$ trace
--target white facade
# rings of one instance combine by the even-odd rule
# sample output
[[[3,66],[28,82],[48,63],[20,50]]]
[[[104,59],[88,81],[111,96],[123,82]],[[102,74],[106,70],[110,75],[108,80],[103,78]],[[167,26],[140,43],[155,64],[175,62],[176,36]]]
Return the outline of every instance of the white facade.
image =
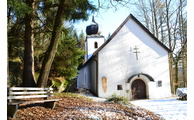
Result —
[[[105,40],[103,36],[97,36],[99,37],[95,36],[90,36],[92,37],[87,37],[86,39],[86,43],[87,55],[87,59],[85,60],[88,60],[99,47],[100,46],[104,43]]]
[[[78,89],[86,83],[85,88],[89,89],[93,92],[100,97],[108,97],[115,93],[132,99],[132,96],[135,95],[132,91],[132,87],[140,91],[136,94],[143,94],[140,90],[145,91],[146,98],[162,98],[171,96],[170,83],[169,65],[168,60],[168,49],[159,43],[156,38],[151,35],[147,32],[137,20],[130,15],[108,40],[94,53],[91,60],[86,62],[86,63],[79,71],[77,85]],[[136,86],[134,82],[139,80],[145,85],[143,89],[138,87],[139,83]],[[104,83],[102,79],[104,78],[105,77],[107,81]],[[137,50],[134,49],[137,48]]]

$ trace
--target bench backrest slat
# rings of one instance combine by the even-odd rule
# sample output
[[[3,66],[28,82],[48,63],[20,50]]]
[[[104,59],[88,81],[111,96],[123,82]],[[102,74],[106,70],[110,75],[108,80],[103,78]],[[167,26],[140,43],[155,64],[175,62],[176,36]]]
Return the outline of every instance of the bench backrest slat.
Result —
[[[6,90],[8,90],[7,99],[11,102],[12,99],[21,99],[36,98],[44,98],[51,97],[53,92],[53,88],[45,88],[29,87],[11,87]]]
[[[53,88],[43,88],[29,87],[11,87],[7,89],[10,90],[53,90]]]
[[[23,95],[36,94],[52,94],[54,92],[50,91],[49,92],[45,91],[39,91],[41,92],[37,91],[39,92],[9,92],[8,95]]]
[[[53,96],[51,95],[32,95],[34,96],[31,95],[29,96],[8,96],[7,99],[21,99],[34,98],[43,98]]]

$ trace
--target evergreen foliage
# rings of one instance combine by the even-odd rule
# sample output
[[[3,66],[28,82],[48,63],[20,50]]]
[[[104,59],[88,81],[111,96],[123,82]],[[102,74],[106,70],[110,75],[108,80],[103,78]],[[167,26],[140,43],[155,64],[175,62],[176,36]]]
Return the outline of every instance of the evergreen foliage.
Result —
[[[83,50],[84,47],[80,48],[78,44],[80,40],[76,32],[73,28],[67,28],[63,27],[64,23],[69,23],[71,24],[79,20],[87,20],[89,15],[96,10],[95,6],[87,0],[66,0],[68,1],[60,0],[49,0],[33,1],[12,0],[8,0],[8,8],[7,12],[8,24],[8,49],[9,77],[9,86],[21,86],[22,82],[28,83],[31,81],[25,81],[29,79],[24,80],[23,77],[25,74],[25,78],[32,77],[27,75],[29,73],[36,80],[41,77],[40,70],[45,67],[43,60],[50,61],[49,66],[51,66],[51,73],[50,69],[46,69],[47,71],[46,76],[61,77],[65,77],[65,80],[69,80],[77,75],[77,68],[79,64],[83,62],[83,57],[85,52]],[[34,55],[32,52],[32,59],[25,60],[24,57],[25,55],[30,54],[24,52],[26,44],[26,37],[24,36],[28,36],[28,41],[32,43],[28,47],[34,48]],[[35,73],[31,73],[27,72],[27,74],[23,72],[27,66],[23,66],[25,62],[29,64],[30,62],[34,62],[34,66],[32,65],[30,69],[35,70]],[[60,50],[55,49],[54,51],[48,47],[53,45]],[[31,29],[26,29],[27,21],[31,27]],[[47,56],[49,52],[52,53],[52,57]],[[44,80],[43,87],[48,82]],[[54,61],[53,65],[51,57]],[[59,19],[57,19],[57,14]],[[56,58],[54,57],[56,53]]]
[[[51,69],[51,74],[58,77],[63,76],[68,80],[72,79],[72,78],[77,76],[77,72],[78,72],[77,68],[79,64],[83,61],[79,60],[81,56],[83,56],[85,53],[85,51],[78,48],[77,37],[76,37],[77,35],[71,33],[72,29],[73,28],[63,28],[62,31],[63,32],[61,37],[61,41],[59,43],[58,49],[54,60],[53,63],[53,65]]]

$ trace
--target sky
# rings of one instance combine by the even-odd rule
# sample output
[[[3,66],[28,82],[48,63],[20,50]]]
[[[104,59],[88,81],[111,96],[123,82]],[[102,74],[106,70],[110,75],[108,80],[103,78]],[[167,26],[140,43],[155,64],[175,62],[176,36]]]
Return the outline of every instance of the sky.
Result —
[[[78,34],[82,31],[86,34],[85,29],[86,31],[86,26],[90,25],[92,22],[92,17],[94,14],[94,18],[97,23],[102,27],[102,31],[101,35],[105,36],[105,38],[107,38],[110,32],[111,35],[122,23],[128,16],[131,12],[130,12],[129,8],[122,7],[120,8],[119,8],[115,11],[114,9],[110,9],[107,11],[100,10],[98,13],[91,14],[88,20],[89,21],[80,21],[74,24],[74,28],[77,30]]]

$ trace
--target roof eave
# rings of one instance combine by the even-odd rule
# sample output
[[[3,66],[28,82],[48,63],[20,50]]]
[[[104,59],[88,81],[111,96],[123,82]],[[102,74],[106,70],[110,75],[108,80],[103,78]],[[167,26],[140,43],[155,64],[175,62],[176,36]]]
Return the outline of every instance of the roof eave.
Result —
[[[172,50],[171,50],[167,47],[161,42],[158,40],[159,39],[155,37],[145,26],[141,23],[131,14],[130,13],[131,18],[139,25],[140,25],[140,26],[147,34],[148,32],[148,36],[149,35],[160,45],[166,50],[169,52],[172,52]]]

